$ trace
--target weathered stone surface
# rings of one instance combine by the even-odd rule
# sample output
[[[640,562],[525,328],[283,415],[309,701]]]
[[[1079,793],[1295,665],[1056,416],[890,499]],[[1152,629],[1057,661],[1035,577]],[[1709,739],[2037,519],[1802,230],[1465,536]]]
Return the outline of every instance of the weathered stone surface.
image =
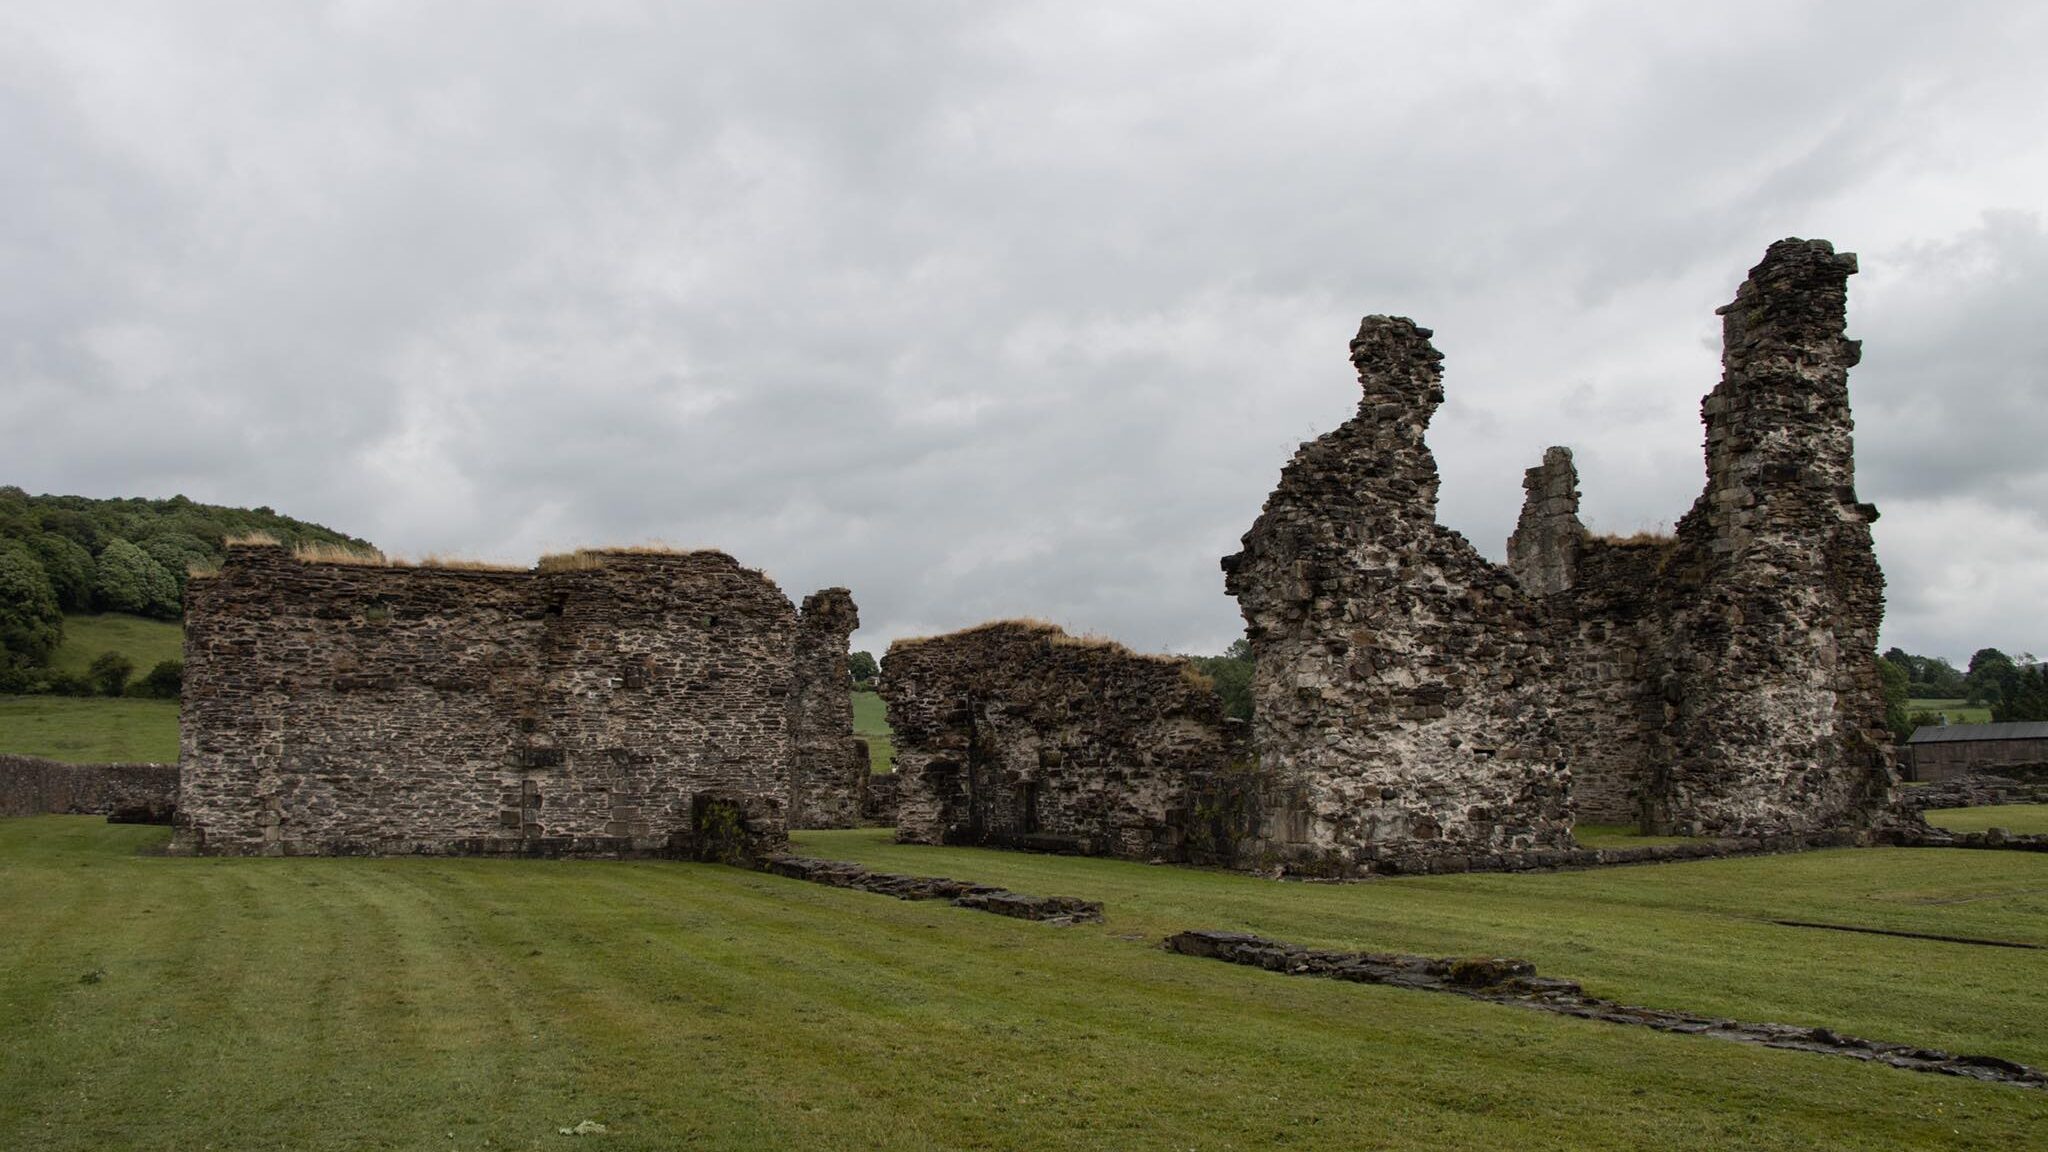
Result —
[[[273,545],[237,545],[218,574],[189,583],[177,851],[229,854],[450,853],[701,855],[707,834],[724,851],[769,851],[784,843],[789,800],[797,614],[774,584],[719,552],[593,551],[574,564],[527,571],[388,567],[302,561]]]
[[[1223,560],[1227,590],[1240,602],[1254,659],[1254,743],[1269,784],[1260,848],[1297,869],[1342,873],[1440,858],[1571,848],[1570,781],[1551,714],[1553,663],[1543,614],[1507,571],[1488,563],[1459,535],[1435,522],[1438,474],[1423,431],[1443,398],[1441,360],[1426,331],[1405,318],[1368,316],[1350,347],[1363,394],[1355,417],[1297,451],[1238,553]]]
[[[1948,778],[1936,783],[1899,789],[1898,806],[1906,812],[1919,813],[1937,809],[1995,806],[2018,804],[2048,804],[2048,784],[2017,780],[1992,773],[1981,773]]]
[[[1775,243],[1725,309],[1725,378],[1705,402],[1709,485],[1674,537],[1591,538],[1578,520],[1578,481],[1569,450],[1553,447],[1525,477],[1525,506],[1501,570],[1434,520],[1438,477],[1423,434],[1442,396],[1441,357],[1411,320],[1367,316],[1351,349],[1363,393],[1356,417],[1299,450],[1226,571],[1226,588],[1241,604],[1254,657],[1255,741],[1268,783],[1261,848],[1295,870],[1332,872],[1478,869],[1570,851],[1574,819],[1640,824],[1653,831],[1752,840],[1882,826],[1894,784],[1874,655],[1884,585],[1869,543],[1874,510],[1855,496],[1846,377],[1859,348],[1844,337],[1845,282],[1855,263],[1819,240]]]
[[[947,900],[955,906],[1056,925],[1102,921],[1103,904],[1074,897],[1024,895],[997,887],[944,878],[873,872],[856,863],[778,854],[759,861],[758,869],[789,878],[884,895],[908,901]]]
[[[847,658],[850,634],[860,625],[857,610],[849,590],[831,587],[804,599],[797,633],[796,678],[792,701],[792,739],[793,747],[791,827],[796,828],[853,828],[860,822],[862,796],[870,770],[865,751],[855,740]]]
[[[1136,654],[1109,642],[1069,637],[1055,626],[1032,622],[999,622],[939,637],[895,642],[885,656],[882,684],[896,744],[898,839],[911,843],[983,844],[1041,850],[1179,860],[1233,852],[1210,844],[1212,827],[1198,819],[1196,795],[1231,768],[1232,754],[1215,691],[1184,659]]]
[[[178,766],[148,763],[69,764],[39,757],[0,754],[0,817],[64,814],[106,815],[114,823],[170,824],[175,811],[179,777]]]
[[[2035,1089],[2048,1088],[2048,1073],[1997,1057],[1953,1054],[1914,1046],[1844,1036],[1824,1028],[1748,1022],[1633,1006],[1586,995],[1575,981],[1537,976],[1534,966],[1525,960],[1494,958],[1438,958],[1392,953],[1352,953],[1308,948],[1241,933],[1201,930],[1178,933],[1163,943],[1165,950],[1283,973],[1440,992],[1589,1019],[1778,1048],[1849,1057],[1908,1070],[1956,1076]]]
[[[1845,335],[1846,280],[1856,262],[1821,240],[1775,243],[1724,309],[1724,379],[1704,400],[1708,485],[1672,538],[1589,538],[1578,521],[1576,479],[1568,452],[1554,447],[1524,481],[1529,494],[1509,551],[1515,574],[1552,615],[1563,667],[1557,713],[1573,772],[1579,817],[1692,835],[1755,835],[1872,825],[1881,819],[1895,784],[1875,662],[1884,591],[1868,528],[1877,512],[1855,496],[1847,374],[1861,352]]]
[[[898,791],[901,774],[892,771],[887,773],[870,773],[863,785],[861,805],[861,819],[863,824],[871,826],[894,827],[897,822]],[[856,740],[858,755],[864,768],[870,763],[870,754],[865,741]]]

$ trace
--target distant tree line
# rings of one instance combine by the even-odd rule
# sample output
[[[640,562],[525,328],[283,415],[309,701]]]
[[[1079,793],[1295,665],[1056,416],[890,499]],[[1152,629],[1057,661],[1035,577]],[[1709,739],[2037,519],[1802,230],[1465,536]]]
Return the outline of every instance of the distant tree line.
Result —
[[[1240,638],[1230,645],[1222,655],[1189,657],[1190,661],[1213,682],[1216,692],[1223,699],[1225,716],[1247,721],[1252,719],[1252,702],[1251,683],[1253,662],[1248,640]]]
[[[1967,705],[1988,707],[1994,722],[2048,720],[2048,667],[2026,652],[2013,657],[1996,648],[1983,648],[1973,654],[1966,669],[1958,670],[1946,658],[1917,656],[1895,646],[1884,652],[1879,665],[1886,682],[1887,722],[1903,740],[1916,727],[1941,723],[1940,714],[1928,710],[1906,714],[1907,699],[1962,699]]]
[[[267,507],[248,509],[199,504],[179,495],[166,500],[31,496],[17,486],[0,486],[0,692],[53,691],[78,693],[104,690],[115,682],[120,656],[82,678],[53,673],[47,665],[63,639],[64,613],[122,612],[168,620],[180,618],[186,580],[192,568],[220,563],[226,538],[264,532],[287,544],[322,543],[368,548],[366,543],[317,525],[282,516]],[[176,695],[174,671],[153,669],[142,680],[151,690]]]

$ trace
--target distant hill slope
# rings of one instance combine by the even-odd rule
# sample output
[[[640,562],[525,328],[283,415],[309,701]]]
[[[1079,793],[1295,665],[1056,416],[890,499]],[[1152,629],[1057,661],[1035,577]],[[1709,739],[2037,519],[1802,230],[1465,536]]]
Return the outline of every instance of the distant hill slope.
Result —
[[[64,639],[64,614],[117,612],[175,621],[181,614],[185,582],[191,567],[217,564],[224,556],[224,540],[261,531],[288,545],[323,544],[370,550],[366,541],[262,507],[252,509],[201,504],[178,495],[165,500],[47,495],[31,496],[17,486],[0,486],[0,692],[32,690]]]

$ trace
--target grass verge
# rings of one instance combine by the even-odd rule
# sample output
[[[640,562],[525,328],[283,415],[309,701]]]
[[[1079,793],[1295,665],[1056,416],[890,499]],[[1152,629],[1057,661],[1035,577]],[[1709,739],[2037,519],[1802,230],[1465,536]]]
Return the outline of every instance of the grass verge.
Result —
[[[173,763],[179,759],[179,702],[133,698],[35,696],[0,696],[0,752],[40,756],[75,763],[134,761]]]
[[[2016,834],[2048,834],[2048,804],[1988,806],[1969,808],[1928,810],[1923,814],[1929,823],[1954,832],[1985,831],[1992,827],[1999,827]]]
[[[887,720],[885,703],[878,693],[871,691],[854,691],[852,695],[854,715],[854,734],[868,742],[871,770],[881,774],[893,771],[894,751],[892,732]]]
[[[1034,891],[1096,891],[1115,900],[1106,926],[1059,929],[709,866],[687,864],[397,859],[182,860],[136,855],[164,833],[72,816],[0,822],[0,1146],[57,1150],[129,1147],[564,1148],[556,1130],[589,1118],[608,1125],[605,1148],[1668,1148],[2023,1147],[2048,1113],[2042,1094],[1538,1014],[1427,994],[1294,978],[1162,953],[1153,926],[1255,920],[1291,939],[1358,937],[1458,951],[1508,950],[1539,928],[1584,961],[1645,930],[1740,929],[1766,890],[1845,914],[1887,884],[1828,885],[1869,870],[1809,857],[1738,863],[1791,865],[1775,879],[1733,883],[1701,864],[1553,876],[1439,878],[1345,886],[1299,885],[1111,862],[890,847],[878,834],[806,835],[809,849],[907,858],[928,872],[1018,871]],[[1915,952],[1914,984],[1971,984],[1978,1012],[2012,1019],[2011,1050],[2042,1050],[2041,960],[2015,994],[1985,949],[1773,929],[1832,949],[1947,948],[1940,965]],[[1737,938],[1724,947],[1723,996],[1758,1009],[1780,996],[1824,1006],[1841,977],[1831,965],[1780,969],[1786,953]],[[1938,865],[1919,882],[1946,897],[2004,882]],[[1890,1002],[1876,1032],[1938,1034],[1910,1003]],[[1963,904],[1913,907],[1921,919],[1968,918]],[[2046,912],[2018,916],[2037,935]]]

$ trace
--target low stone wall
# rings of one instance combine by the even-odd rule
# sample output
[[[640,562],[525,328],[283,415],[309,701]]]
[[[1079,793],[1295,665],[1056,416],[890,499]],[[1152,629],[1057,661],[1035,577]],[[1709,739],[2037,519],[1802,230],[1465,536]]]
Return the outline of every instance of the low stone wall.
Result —
[[[1944,779],[1938,783],[1900,789],[1898,803],[1901,808],[1915,813],[1938,809],[2048,803],[2048,783],[2030,783],[1990,774],[1971,774]]]
[[[1260,968],[1274,972],[1461,995],[1478,1000],[1681,1034],[1705,1036],[1766,1047],[1840,1056],[1905,1069],[2037,1089],[2048,1088],[2048,1073],[1998,1057],[1953,1054],[1916,1046],[1844,1036],[1825,1028],[1750,1022],[1621,1004],[1612,1000],[1588,996],[1572,980],[1539,976],[1527,960],[1494,957],[1440,958],[1390,953],[1353,953],[1312,949],[1241,933],[1199,930],[1179,933],[1163,942],[1169,952]]]
[[[892,773],[871,773],[867,779],[861,802],[861,820],[864,825],[891,827],[896,826],[900,778],[898,774]],[[862,756],[868,755],[865,741],[860,741]]]
[[[1103,920],[1103,904],[1075,897],[1027,895],[992,886],[945,878],[874,872],[856,863],[779,854],[760,861],[756,869],[789,878],[878,894],[909,901],[945,900],[958,907],[1055,925],[1099,922]]]
[[[1230,771],[1234,752],[1214,687],[1183,658],[1141,655],[1111,642],[1069,636],[1055,625],[1007,620],[932,638],[895,641],[884,658],[882,688],[897,749],[898,839],[907,843],[980,845],[1167,860],[1199,859],[1208,844],[1211,821],[1200,818],[1194,801],[1207,780]]]
[[[0,755],[0,817],[54,814],[99,814],[114,822],[168,824],[173,820],[179,783],[179,770],[176,764],[135,763],[71,764],[33,756]]]
[[[1513,872],[1671,862],[1786,853],[1826,848],[1865,847],[1882,844],[1912,845],[1918,833],[1845,829],[1817,833],[1689,840],[1673,843],[1626,847],[1548,849],[1518,852],[1458,854],[1421,851],[1406,854],[1385,852],[1346,875],[1403,875],[1475,872]],[[1316,869],[1283,869],[1282,874],[1324,879],[1332,875]]]

